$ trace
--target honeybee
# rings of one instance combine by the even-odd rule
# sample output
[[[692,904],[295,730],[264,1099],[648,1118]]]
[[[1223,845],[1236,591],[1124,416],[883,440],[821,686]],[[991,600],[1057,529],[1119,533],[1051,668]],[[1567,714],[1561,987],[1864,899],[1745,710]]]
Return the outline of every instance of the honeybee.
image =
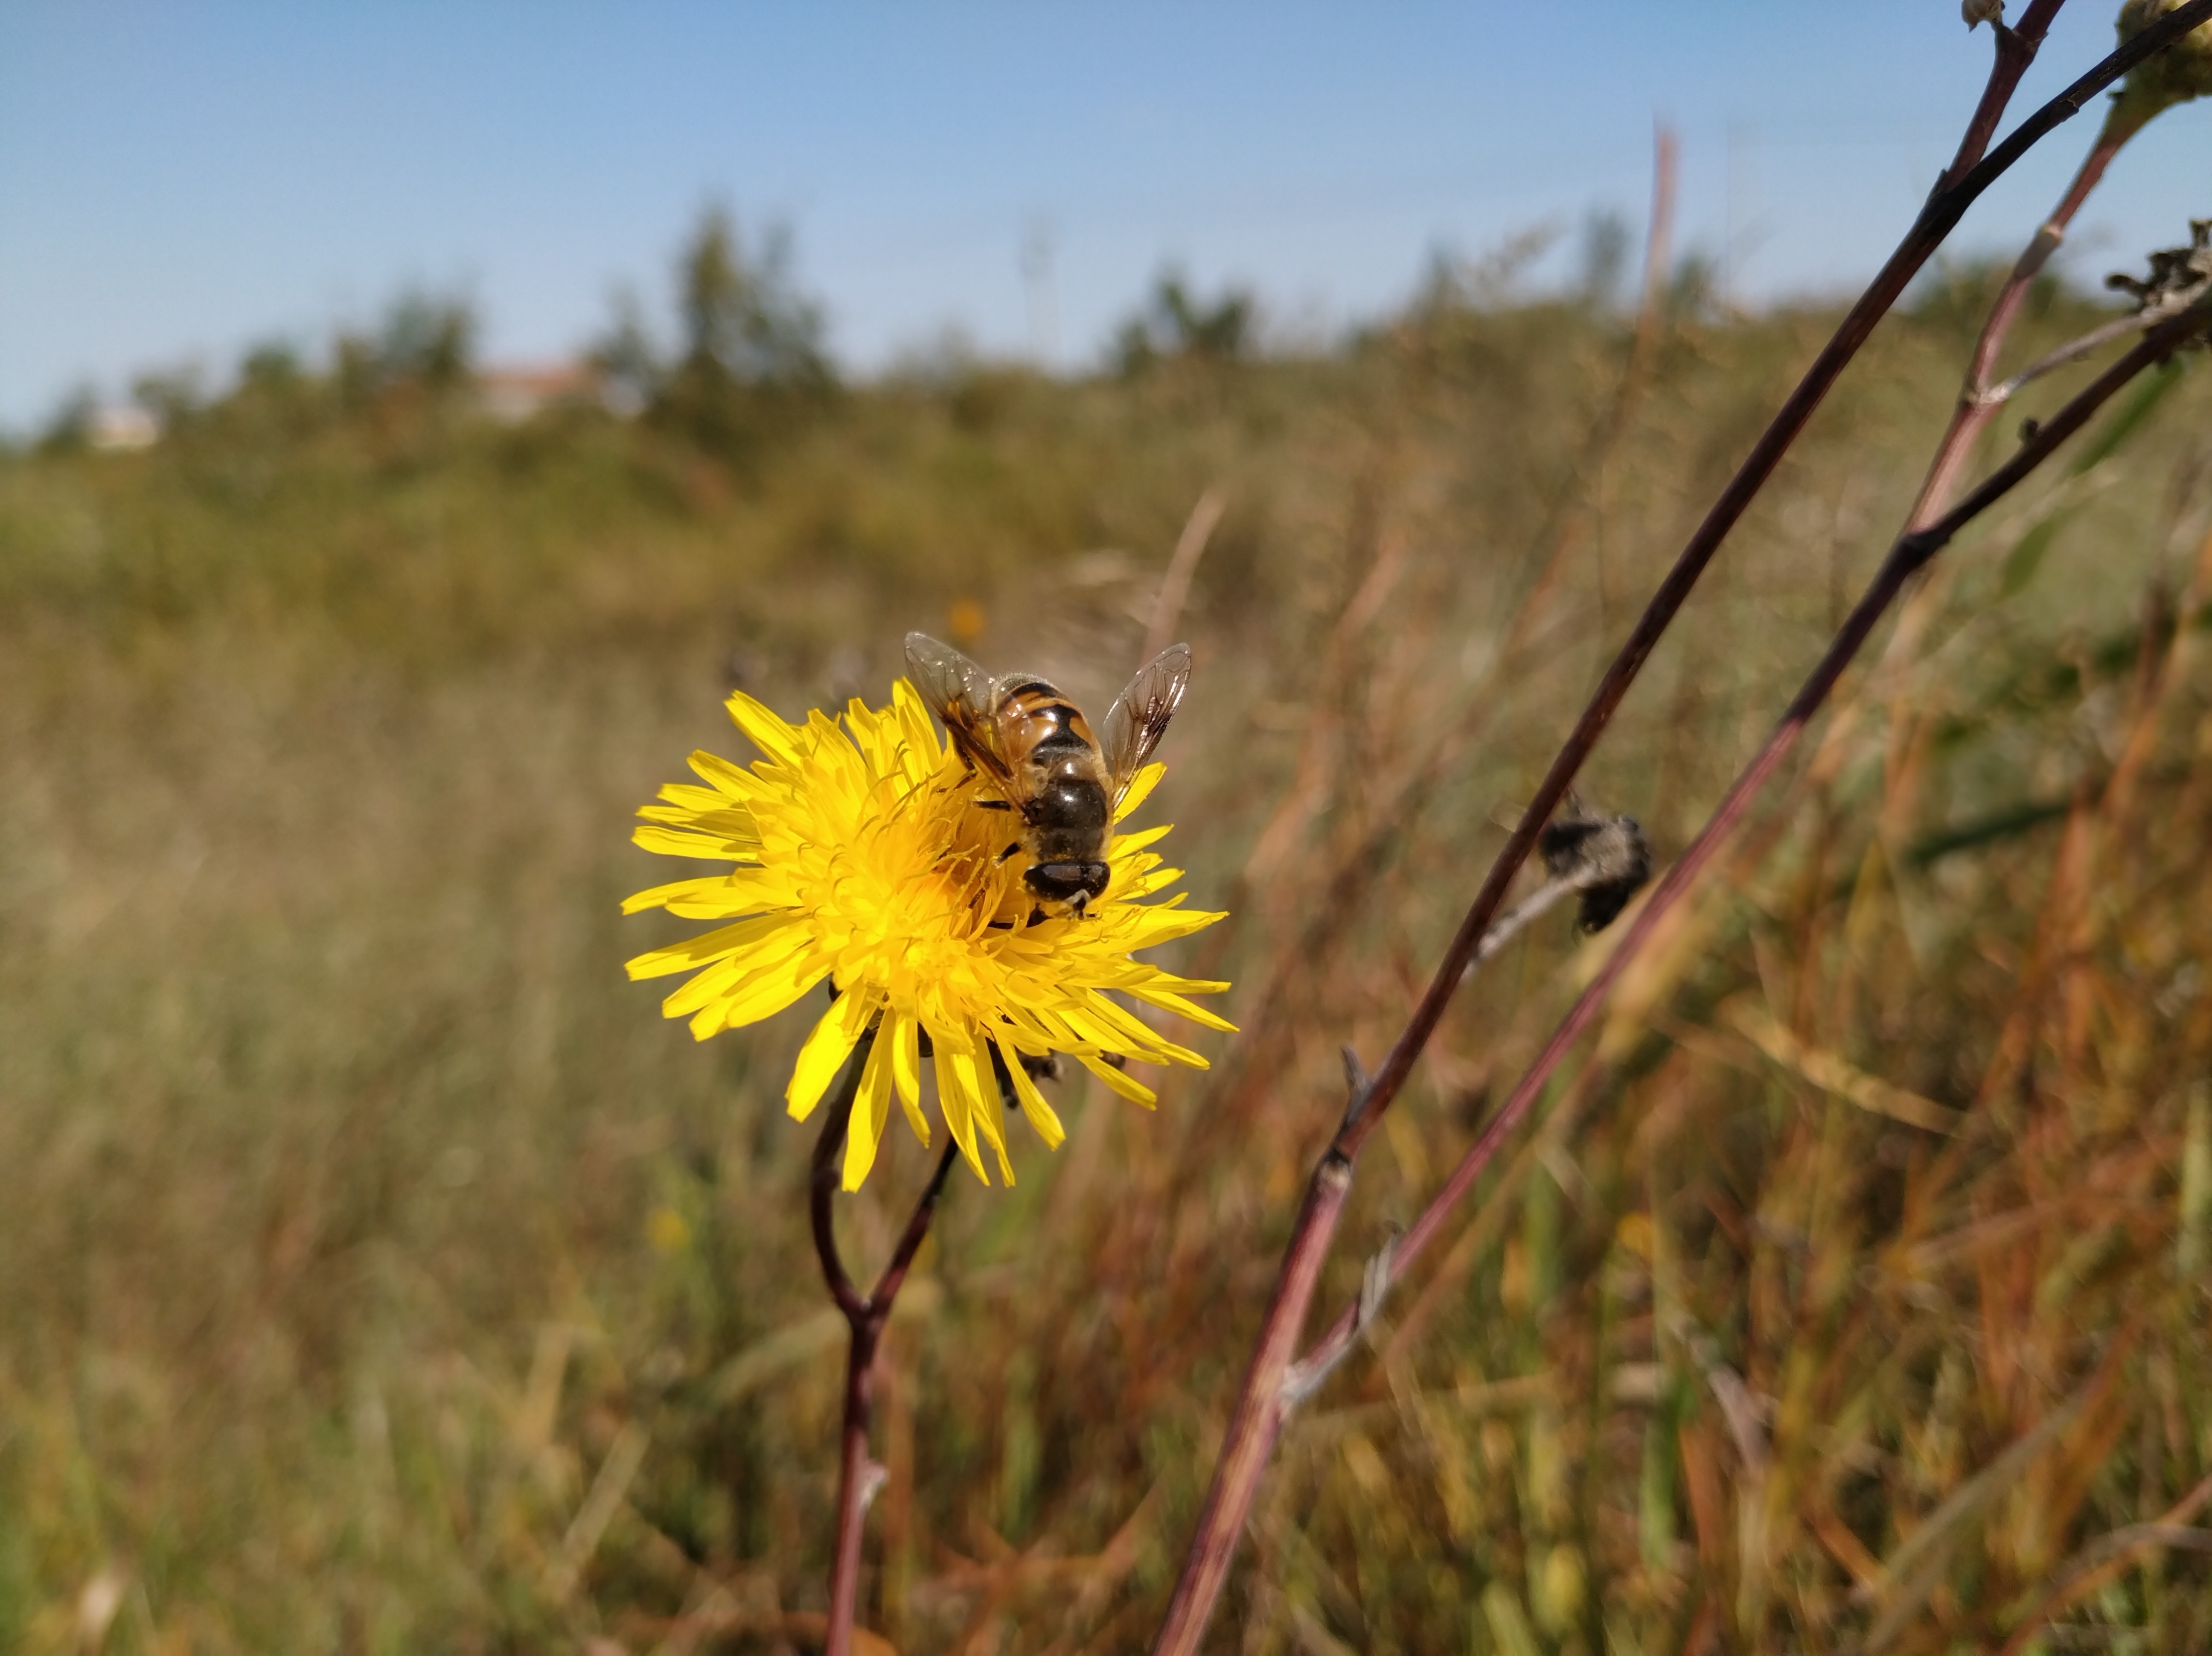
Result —
[[[1049,682],[1027,673],[994,678],[963,653],[918,630],[906,635],[905,649],[911,679],[969,766],[1000,798],[981,802],[1018,816],[1018,835],[1000,856],[1027,855],[1024,885],[1039,903],[1078,916],[1107,889],[1110,874],[1104,854],[1115,810],[1136,774],[1156,748],[1188,681],[1191,653],[1185,643],[1169,647],[1139,671],[1109,709],[1097,738],[1083,713]]]

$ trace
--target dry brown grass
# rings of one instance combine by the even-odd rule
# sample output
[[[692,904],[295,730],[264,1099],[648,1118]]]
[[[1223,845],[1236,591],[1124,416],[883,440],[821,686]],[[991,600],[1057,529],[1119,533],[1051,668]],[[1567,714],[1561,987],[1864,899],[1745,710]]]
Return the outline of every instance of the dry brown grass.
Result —
[[[1433,314],[1346,356],[1063,387],[995,370],[866,391],[746,477],[642,431],[590,419],[500,435],[400,394],[367,411],[236,405],[149,456],[0,461],[0,1647],[68,1647],[90,1608],[111,1650],[803,1647],[824,1575],[842,1349],[805,1237],[805,1138],[775,1103],[797,1034],[784,1024],[695,1049],[619,967],[660,935],[616,904],[663,874],[626,844],[629,814],[696,745],[738,750],[714,704],[731,671],[782,709],[887,684],[901,632],[979,598],[988,661],[1047,667],[1094,697],[1127,673],[1182,515],[1214,483],[1231,502],[1187,614],[1200,665],[1158,806],[1199,899],[1237,912],[1184,957],[1237,981],[1210,1075],[1170,1078],[1155,1117],[1071,1082],[1065,1149],[1021,1148],[1012,1192],[957,1183],[893,1334],[865,1619],[902,1650],[1109,1651],[1140,1643],[1162,1599],[1305,1171],[1340,1103],[1336,1048],[1391,1029],[1613,638],[1823,329],[1816,316],[1678,327],[1616,452],[1591,460],[1626,342],[1567,310]],[[2191,1493],[2210,1471],[2212,898],[2205,384],[2196,375],[2099,469],[2047,489],[1958,550],[1719,881],[1618,996],[1596,1064],[1567,1077],[1443,1255],[1291,1429],[1215,1647],[1262,1651],[1673,1651],[1997,1647],[2045,1594],[2082,1641],[2167,1651],[2212,1644],[2212,1580]],[[1726,554],[1586,776],[1593,799],[1642,818],[1663,855],[1693,830],[1897,526],[1954,378],[1963,330],[1937,307],[1890,324]],[[1556,919],[1476,981],[1363,1167],[1346,1239],[1370,1247],[1416,1209],[1601,949]],[[849,1210],[855,1252],[878,1256],[926,1159],[903,1143]]]

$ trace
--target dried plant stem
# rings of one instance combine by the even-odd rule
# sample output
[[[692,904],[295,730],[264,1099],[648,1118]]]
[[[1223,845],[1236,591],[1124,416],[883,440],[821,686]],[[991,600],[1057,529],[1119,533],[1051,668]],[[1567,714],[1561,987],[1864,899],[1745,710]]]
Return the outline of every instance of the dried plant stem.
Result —
[[[1185,606],[1196,568],[1227,505],[1227,495],[1218,484],[1204,490],[1186,521],[1158,592],[1139,660],[1139,667],[1169,646]]]
[[[2212,1531],[2188,1527],[2190,1519],[2212,1499],[2212,1476],[2195,1485],[2178,1503],[2153,1522],[2137,1525],[2102,1537],[2085,1549],[2051,1583],[2019,1623],[1998,1656],[2021,1656],[2057,1613],[2118,1576],[2147,1553],[2167,1549],[2212,1551]]]
[[[1751,801],[1790,752],[1880,620],[1907,584],[1968,523],[1998,502],[2076,432],[2120,389],[2212,325],[2212,299],[2168,319],[2049,420],[2009,462],[1936,523],[1908,533],[1896,543],[1866,591],[1758,754],[1740,775],[1698,836],[1658,884],[1607,960],[1589,983],[1534,1062],[1424,1212],[1392,1246],[1385,1273],[1396,1276],[1426,1247],[1531,1108],[1564,1056],[1590,1025],[1613,984],[1730,837]],[[1355,1338],[1370,1313],[1371,1287],[1358,1305],[1346,1308],[1297,1366],[1301,1370],[1330,1361]]]
[[[868,1437],[872,1411],[875,1358],[894,1303],[927,1230],[957,1152],[950,1137],[884,1269],[870,1293],[863,1296],[854,1285],[839,1255],[834,1232],[833,1201],[841,1183],[840,1159],[862,1074],[875,1037],[872,1030],[854,1047],[815,1147],[811,1176],[811,1209],[814,1241],[826,1283],[848,1324],[849,1338],[843,1411],[837,1523],[823,1656],[848,1656],[852,1647],[865,1512],[883,1472],[868,1457]]]
[[[2027,119],[1994,153],[1982,153],[2063,0],[2035,0],[2014,31],[1999,27],[1996,62],[1954,162],[1901,242],[1798,383],[1676,559],[1593,694],[1471,904],[1426,991],[1374,1075],[1359,1080],[1343,1122],[1311,1177],[1185,1563],[1153,1647],[1155,1656],[1188,1656],[1203,1638],[1290,1402],[1291,1364],[1361,1147],[1402,1086],[1478,953],[1510,886],[1626,694],[1714,555],[1877,324],[1977,198],[2035,144],[2140,62],[2212,16],[2212,0],[2191,0],[2138,33]],[[1434,1234],[1592,1014],[1603,990],[1695,869],[1687,855],[1668,876],[1543,1057],[1417,1225],[1396,1251],[1401,1267]],[[1838,675],[1902,586],[1956,532],[1952,515],[1901,540],[1829,652]],[[1763,752],[1697,843],[1699,867],[1833,686],[1816,673]],[[2081,413],[2062,433],[2057,417],[1971,501],[1966,521],[2014,484],[2118,387],[2107,373],[2066,411]],[[1326,1364],[1332,1342],[1349,1342],[1373,1299],[1366,1294],[1298,1367]],[[2119,364],[2131,375],[2169,350],[2177,331],[2161,325]]]

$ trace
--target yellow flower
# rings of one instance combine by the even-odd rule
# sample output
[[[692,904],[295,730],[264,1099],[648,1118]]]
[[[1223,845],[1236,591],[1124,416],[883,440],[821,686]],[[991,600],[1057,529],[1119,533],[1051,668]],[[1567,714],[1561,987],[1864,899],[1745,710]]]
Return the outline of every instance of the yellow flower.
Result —
[[[633,980],[696,971],[663,1005],[668,1017],[689,1017],[697,1039],[769,1017],[827,981],[837,995],[801,1049],[786,1093],[791,1115],[806,1118],[866,1033],[874,1028],[846,1142],[842,1183],[857,1190],[873,1163],[895,1093],[924,1145],[932,1134],[920,1102],[921,1037],[932,1046],[939,1108],[964,1158],[987,1184],[981,1145],[989,1146],[1011,1184],[994,1046],[1032,1129],[1055,1148],[1065,1131],[1019,1060],[1058,1052],[1077,1058],[1115,1091],[1149,1106],[1155,1096],[1109,1059],[1206,1067],[1201,1056],[1164,1038],[1108,990],[1219,1031],[1234,1027],[1185,997],[1229,985],[1186,979],[1130,957],[1224,917],[1179,907],[1183,897],[1142,902],[1182,876],[1149,849],[1166,827],[1112,837],[1109,890],[1080,916],[1041,916],[1023,884],[1021,859],[1004,859],[1007,815],[978,806],[976,777],[938,733],[917,693],[902,679],[884,709],[853,701],[840,724],[818,709],[796,728],[741,692],[727,703],[733,720],[767,757],[748,769],[702,751],[690,763],[705,785],[666,785],[634,839],[649,851],[736,863],[732,873],[661,886],[629,898],[625,913],[660,906],[680,916],[735,922],[628,962]],[[1142,803],[1164,770],[1156,763],[1139,772],[1116,812],[1117,823]]]

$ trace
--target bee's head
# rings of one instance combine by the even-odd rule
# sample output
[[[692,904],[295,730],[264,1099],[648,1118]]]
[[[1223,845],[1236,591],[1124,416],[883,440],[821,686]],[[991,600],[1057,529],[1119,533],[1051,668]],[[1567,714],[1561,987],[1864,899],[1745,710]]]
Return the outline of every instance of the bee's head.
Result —
[[[1034,894],[1079,917],[1084,914],[1090,901],[1103,894],[1111,878],[1109,865],[1096,861],[1043,861],[1029,868],[1024,880]]]

